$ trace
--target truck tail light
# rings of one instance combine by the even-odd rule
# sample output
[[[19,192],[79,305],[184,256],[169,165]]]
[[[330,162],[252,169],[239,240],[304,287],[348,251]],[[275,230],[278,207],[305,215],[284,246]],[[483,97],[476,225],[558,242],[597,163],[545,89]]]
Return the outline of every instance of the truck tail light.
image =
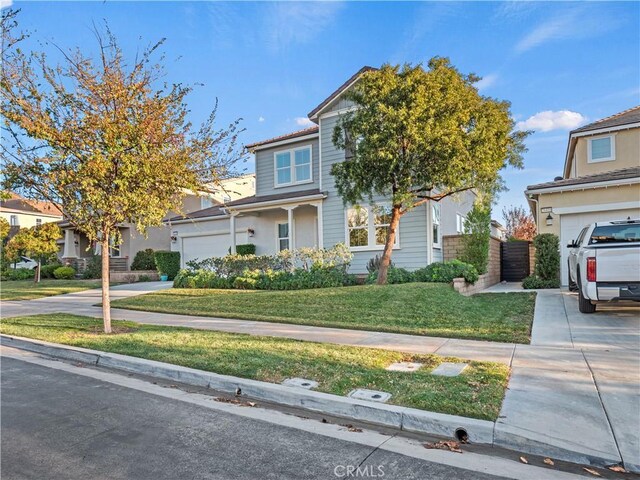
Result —
[[[596,258],[594,257],[591,257],[587,258],[587,281],[591,282],[595,282],[596,280]]]

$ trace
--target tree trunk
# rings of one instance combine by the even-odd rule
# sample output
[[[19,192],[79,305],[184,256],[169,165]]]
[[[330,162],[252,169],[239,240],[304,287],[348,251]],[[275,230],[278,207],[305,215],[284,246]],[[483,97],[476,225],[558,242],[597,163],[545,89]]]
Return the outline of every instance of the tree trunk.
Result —
[[[383,285],[387,283],[387,275],[389,266],[391,262],[391,257],[392,251],[395,241],[401,215],[401,205],[394,205],[392,209],[392,215],[388,233],[383,254],[378,272],[377,283],[379,285]]]
[[[39,283],[41,279],[41,259],[38,259],[38,262],[36,270],[35,279],[35,283]]]
[[[109,235],[104,233],[101,240],[102,272],[102,307],[104,331],[106,333],[111,333],[110,297],[109,290]]]

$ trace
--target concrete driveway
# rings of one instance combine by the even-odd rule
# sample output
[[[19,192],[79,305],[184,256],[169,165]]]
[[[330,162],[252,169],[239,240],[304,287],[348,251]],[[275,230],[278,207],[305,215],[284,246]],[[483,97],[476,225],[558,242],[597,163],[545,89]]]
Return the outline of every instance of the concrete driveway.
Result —
[[[640,472],[640,307],[600,306],[595,314],[581,314],[578,310],[576,295],[565,291],[539,291],[530,346],[520,345],[516,347],[512,364],[512,375],[499,421],[496,426],[496,435],[513,446],[514,438],[522,438],[522,448],[532,452],[543,451],[549,444],[567,452],[565,456],[582,463],[595,462],[609,464],[621,462],[630,470]]]

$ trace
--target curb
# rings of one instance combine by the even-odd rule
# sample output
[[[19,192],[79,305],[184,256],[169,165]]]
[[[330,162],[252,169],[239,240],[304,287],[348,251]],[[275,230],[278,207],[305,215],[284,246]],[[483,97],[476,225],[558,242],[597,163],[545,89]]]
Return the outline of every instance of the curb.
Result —
[[[470,443],[493,445],[494,423],[489,421],[431,412],[400,406],[381,404],[298,388],[207,372],[151,360],[63,345],[2,334],[0,338],[0,345],[12,347],[66,360],[85,363],[159,378],[233,394],[240,388],[243,395],[259,400],[308,410],[413,432],[455,438],[457,429],[465,429]]]
[[[259,400],[394,428],[406,431],[456,439],[456,430],[465,429],[470,443],[489,445],[570,462],[604,467],[621,463],[620,458],[609,457],[599,452],[586,452],[548,443],[541,439],[531,438],[501,423],[432,412],[406,407],[382,404],[293,387],[219,374],[146,359],[35,340],[0,333],[0,345],[21,349],[65,360],[84,363],[163,379],[233,394],[240,388],[243,395]],[[634,465],[625,464],[629,471],[638,472]]]

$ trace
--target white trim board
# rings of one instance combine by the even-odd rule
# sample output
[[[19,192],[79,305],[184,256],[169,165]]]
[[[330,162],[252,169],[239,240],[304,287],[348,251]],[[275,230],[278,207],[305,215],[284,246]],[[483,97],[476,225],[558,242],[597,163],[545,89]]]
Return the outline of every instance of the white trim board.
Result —
[[[640,183],[640,177],[636,177],[634,178],[630,178],[613,180],[597,182],[593,182],[560,186],[552,186],[532,189],[525,191],[525,194],[548,193],[567,191],[583,190],[601,188],[612,187],[635,184]]]
[[[252,148],[248,150],[254,153],[259,150],[263,150],[279,146],[313,139],[319,136],[318,132],[302,136],[270,143],[269,143]]]
[[[636,210],[640,211],[640,202],[618,202],[620,203],[615,203],[591,205],[583,205],[572,207],[566,207],[552,208],[552,213],[559,215],[578,213],[583,213],[607,211],[636,209]]]

